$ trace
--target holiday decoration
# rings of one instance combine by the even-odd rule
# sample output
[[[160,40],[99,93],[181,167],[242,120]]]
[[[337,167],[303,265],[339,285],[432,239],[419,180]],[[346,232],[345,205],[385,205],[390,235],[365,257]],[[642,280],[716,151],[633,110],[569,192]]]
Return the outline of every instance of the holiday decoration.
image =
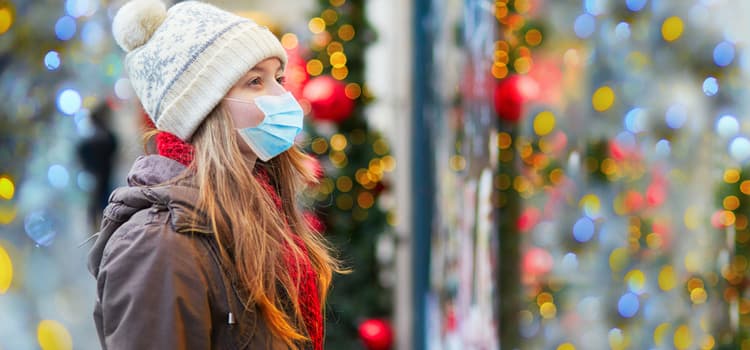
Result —
[[[362,341],[368,350],[387,350],[392,349],[393,343],[393,333],[389,324],[383,320],[379,319],[368,319],[360,324],[359,329],[359,334]]]
[[[346,94],[345,84],[329,76],[320,76],[310,80],[305,86],[301,96],[311,104],[313,118],[320,121],[340,122],[345,120],[350,117],[354,107],[354,102]]]

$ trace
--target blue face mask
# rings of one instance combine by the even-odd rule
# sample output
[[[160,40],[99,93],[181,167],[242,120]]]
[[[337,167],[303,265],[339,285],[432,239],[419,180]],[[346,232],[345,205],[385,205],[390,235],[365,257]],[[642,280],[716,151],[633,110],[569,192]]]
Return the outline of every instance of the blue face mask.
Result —
[[[256,97],[253,102],[231,98],[224,98],[228,100],[256,105],[265,116],[258,126],[237,129],[242,138],[261,160],[267,161],[275,157],[293,146],[295,138],[302,129],[304,113],[300,105],[289,91],[279,95],[268,95]]]

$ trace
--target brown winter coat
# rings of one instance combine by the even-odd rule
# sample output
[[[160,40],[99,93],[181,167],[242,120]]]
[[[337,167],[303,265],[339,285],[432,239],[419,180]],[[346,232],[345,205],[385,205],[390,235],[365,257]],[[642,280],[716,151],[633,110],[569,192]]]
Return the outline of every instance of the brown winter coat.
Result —
[[[94,317],[102,348],[108,349],[284,349],[284,345],[270,336],[270,332],[261,315],[252,307],[246,310],[241,301],[240,293],[219,263],[218,247],[206,222],[193,223],[192,214],[199,193],[188,177],[169,185],[160,185],[180,174],[186,168],[181,164],[163,156],[151,155],[138,158],[128,176],[129,186],[117,189],[111,195],[97,239],[89,254],[89,269],[97,280],[97,299],[94,312]]]

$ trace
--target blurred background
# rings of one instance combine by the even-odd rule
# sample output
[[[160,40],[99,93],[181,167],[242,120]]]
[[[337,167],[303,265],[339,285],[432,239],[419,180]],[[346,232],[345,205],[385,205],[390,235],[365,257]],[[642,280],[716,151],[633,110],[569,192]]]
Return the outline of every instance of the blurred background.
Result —
[[[327,309],[326,349],[750,349],[750,226],[750,104],[750,57],[746,49],[750,36],[750,2],[738,0],[272,0],[215,0],[210,2],[266,25],[278,35],[288,52],[287,85],[307,111],[305,131],[298,140],[315,159],[322,182],[304,194],[313,209],[310,213],[354,273],[336,278]],[[110,190],[123,184],[133,158],[143,153],[140,136],[146,121],[123,69],[123,54],[112,40],[110,22],[123,0],[0,0],[0,235],[0,349],[99,349],[92,316],[96,282],[86,269],[86,254]]]

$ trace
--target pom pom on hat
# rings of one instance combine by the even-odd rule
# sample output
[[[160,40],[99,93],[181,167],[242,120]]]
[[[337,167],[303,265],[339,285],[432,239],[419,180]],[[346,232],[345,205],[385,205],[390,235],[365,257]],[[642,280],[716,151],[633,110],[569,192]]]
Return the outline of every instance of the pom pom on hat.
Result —
[[[114,18],[112,25],[114,38],[117,43],[124,51],[129,52],[141,46],[147,42],[166,17],[166,8],[165,4],[158,0],[133,0],[121,7]]]

